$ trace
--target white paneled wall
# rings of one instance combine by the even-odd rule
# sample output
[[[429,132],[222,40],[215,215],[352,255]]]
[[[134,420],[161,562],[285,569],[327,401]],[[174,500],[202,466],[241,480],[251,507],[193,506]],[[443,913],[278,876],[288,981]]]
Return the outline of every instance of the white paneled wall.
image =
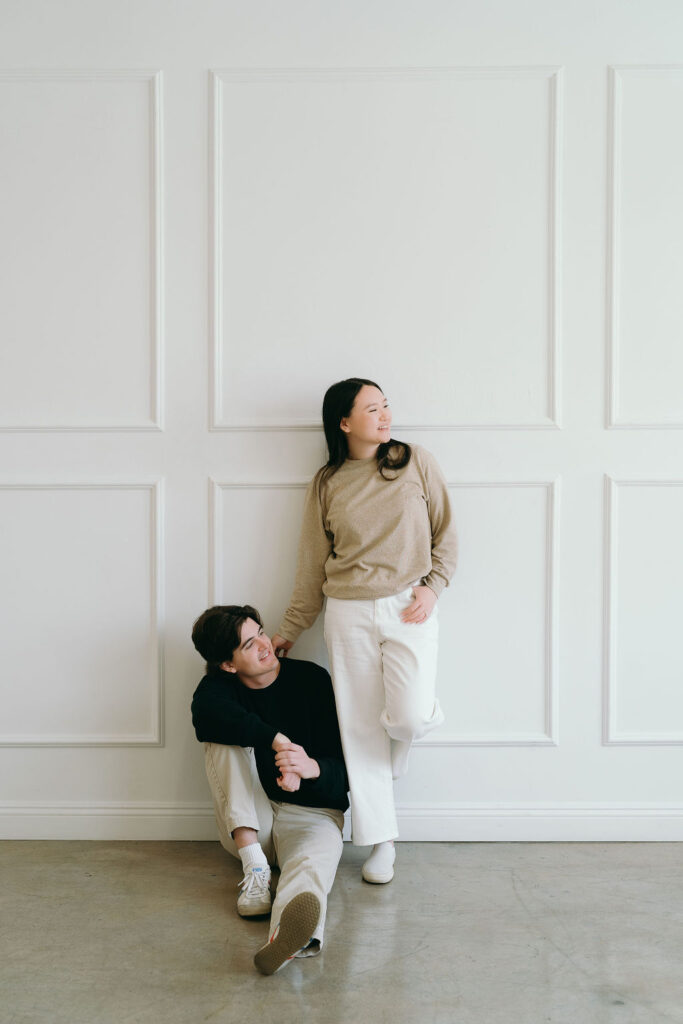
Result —
[[[683,698],[680,682],[683,677],[683,647],[681,643],[680,624],[683,619],[683,595],[680,584],[683,577],[683,481],[618,481],[608,480],[609,532],[609,602],[607,675],[607,742],[642,745],[683,743]]]
[[[683,109],[683,67],[611,68],[613,157],[611,182],[612,196],[612,348],[614,365],[612,375],[612,426],[633,425],[661,427],[683,427],[683,345],[683,292],[679,273],[683,262],[683,193],[678,184],[683,177],[683,139],[675,128]]]
[[[216,262],[216,427],[318,424],[320,397],[329,381],[348,376],[348,366],[366,363],[379,378],[388,352],[403,368],[392,398],[407,414],[402,422],[444,427],[491,425],[549,426],[556,419],[555,382],[557,332],[559,69],[472,68],[444,70],[217,73],[214,77]],[[231,337],[261,352],[276,380],[288,378],[292,348],[298,353],[297,391],[264,392],[258,386],[259,363],[248,361],[236,375],[230,360]],[[507,310],[503,337],[499,317],[501,304]],[[435,377],[434,366],[458,368]],[[316,357],[322,344],[327,352],[324,364]],[[430,399],[415,408],[415,393]]]
[[[683,657],[680,644],[683,495],[683,145],[683,8],[676,0],[578,1],[569,7],[511,0],[312,4],[305,0],[206,0],[168,5],[138,0],[134,20],[110,0],[26,1],[0,7],[0,831],[3,837],[216,838],[200,750],[191,728],[188,704],[203,667],[188,638],[193,620],[210,602],[254,602],[275,629],[293,581],[304,486],[324,457],[318,414],[326,385],[350,374],[378,379],[393,404],[396,435],[433,450],[449,482],[461,536],[460,570],[441,600],[440,696],[447,722],[418,745],[396,792],[403,839],[683,839]],[[320,621],[296,644],[295,656],[326,661]]]
[[[3,372],[0,376],[0,427],[23,429],[55,427],[71,430],[99,428],[148,429],[158,425],[160,400],[159,361],[160,323],[160,75],[132,72],[0,72],[0,120],[3,138],[3,186],[0,197],[4,242],[2,256],[3,301],[0,310]]]
[[[161,540],[161,505],[158,485],[62,485],[0,486],[0,504],[3,526],[0,543],[4,582],[1,597],[3,629],[3,743],[33,745],[160,744],[162,737],[162,705],[163,653],[161,649],[163,593],[160,562]]]

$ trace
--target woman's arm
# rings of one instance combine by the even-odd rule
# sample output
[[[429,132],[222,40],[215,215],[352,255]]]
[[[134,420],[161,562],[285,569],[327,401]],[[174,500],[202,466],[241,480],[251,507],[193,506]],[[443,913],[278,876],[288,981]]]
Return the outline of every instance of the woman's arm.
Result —
[[[458,547],[457,535],[446,482],[436,460],[427,451],[419,450],[420,467],[428,502],[428,509],[431,534],[431,555],[432,567],[422,586],[413,587],[414,599],[401,615],[401,621],[410,624],[421,624],[429,618],[443,589],[447,586],[456,566]]]
[[[332,538],[325,532],[322,510],[318,494],[317,478],[309,486],[306,493],[299,547],[295,583],[289,606],[273,639],[273,646],[285,654],[303,631],[313,625],[322,607],[323,599],[322,587],[325,581],[325,565],[332,551]]]
[[[446,482],[436,459],[427,452],[423,452],[424,457],[424,477],[429,500],[428,504],[432,541],[432,569],[425,579],[425,584],[433,591],[437,598],[448,584],[456,569],[458,553],[458,538]]]

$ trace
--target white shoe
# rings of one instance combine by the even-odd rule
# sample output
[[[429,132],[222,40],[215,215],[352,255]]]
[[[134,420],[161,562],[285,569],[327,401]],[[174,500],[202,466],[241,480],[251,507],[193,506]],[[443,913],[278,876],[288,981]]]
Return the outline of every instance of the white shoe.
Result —
[[[240,916],[247,917],[267,914],[271,913],[272,901],[270,890],[270,878],[271,874],[269,866],[253,865],[246,869],[244,877],[239,884],[241,891],[237,901],[237,909]]]
[[[372,853],[362,866],[362,878],[367,882],[375,884],[385,884],[391,881],[394,876],[395,848],[392,842],[388,841],[374,845]]]

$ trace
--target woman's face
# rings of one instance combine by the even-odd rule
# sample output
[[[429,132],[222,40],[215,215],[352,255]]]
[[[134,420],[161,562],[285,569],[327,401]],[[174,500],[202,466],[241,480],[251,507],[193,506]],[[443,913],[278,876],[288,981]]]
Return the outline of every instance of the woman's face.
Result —
[[[363,385],[357,395],[349,417],[343,417],[340,423],[341,430],[347,435],[347,440],[365,444],[379,444],[389,440],[392,420],[391,412],[386,398],[379,388],[368,385]]]

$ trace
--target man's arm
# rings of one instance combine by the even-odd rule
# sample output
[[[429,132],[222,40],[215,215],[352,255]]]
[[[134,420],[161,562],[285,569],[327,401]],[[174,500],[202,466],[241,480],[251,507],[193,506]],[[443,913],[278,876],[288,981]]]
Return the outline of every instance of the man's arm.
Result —
[[[319,767],[319,776],[306,782],[306,788],[310,790],[319,790],[329,793],[329,799],[345,801],[349,788],[348,778],[344,760],[341,739],[332,683],[328,672],[318,665],[313,697],[312,718],[315,725],[315,733],[310,745],[310,755]]]
[[[284,746],[276,753],[275,762],[281,773],[291,773],[299,777],[305,784],[304,789],[324,793],[330,802],[343,801],[348,793],[349,785],[343,756],[335,703],[330,678],[325,670],[319,669],[321,679],[317,680],[314,692],[316,696],[313,718],[315,722],[315,754],[310,756],[303,746],[293,743]]]
[[[286,792],[294,792],[299,790],[301,781],[301,776],[294,772],[289,771],[278,766],[281,774],[276,778],[277,785]],[[293,746],[288,738],[281,733],[278,732],[272,744],[272,748],[276,753],[275,760],[277,766],[277,760],[280,753],[287,750]]]
[[[275,763],[281,773],[292,773],[305,783],[304,788],[310,792],[318,791],[325,794],[331,804],[344,799],[348,792],[348,780],[344,762],[341,757],[327,756],[310,757],[301,745],[291,744],[288,748],[276,754]],[[288,788],[282,784],[283,789]]]
[[[192,718],[197,738],[202,742],[211,742],[220,744],[246,747],[262,744],[272,745],[279,731],[267,724],[257,715],[245,709],[231,692],[228,683],[224,686],[218,683],[198,689],[192,701]]]
[[[298,744],[290,743],[286,746],[283,746],[280,751],[276,753],[275,760],[276,765],[281,772],[292,772],[298,775],[300,779],[314,779],[320,777],[321,771],[318,761],[308,756],[304,748]]]

